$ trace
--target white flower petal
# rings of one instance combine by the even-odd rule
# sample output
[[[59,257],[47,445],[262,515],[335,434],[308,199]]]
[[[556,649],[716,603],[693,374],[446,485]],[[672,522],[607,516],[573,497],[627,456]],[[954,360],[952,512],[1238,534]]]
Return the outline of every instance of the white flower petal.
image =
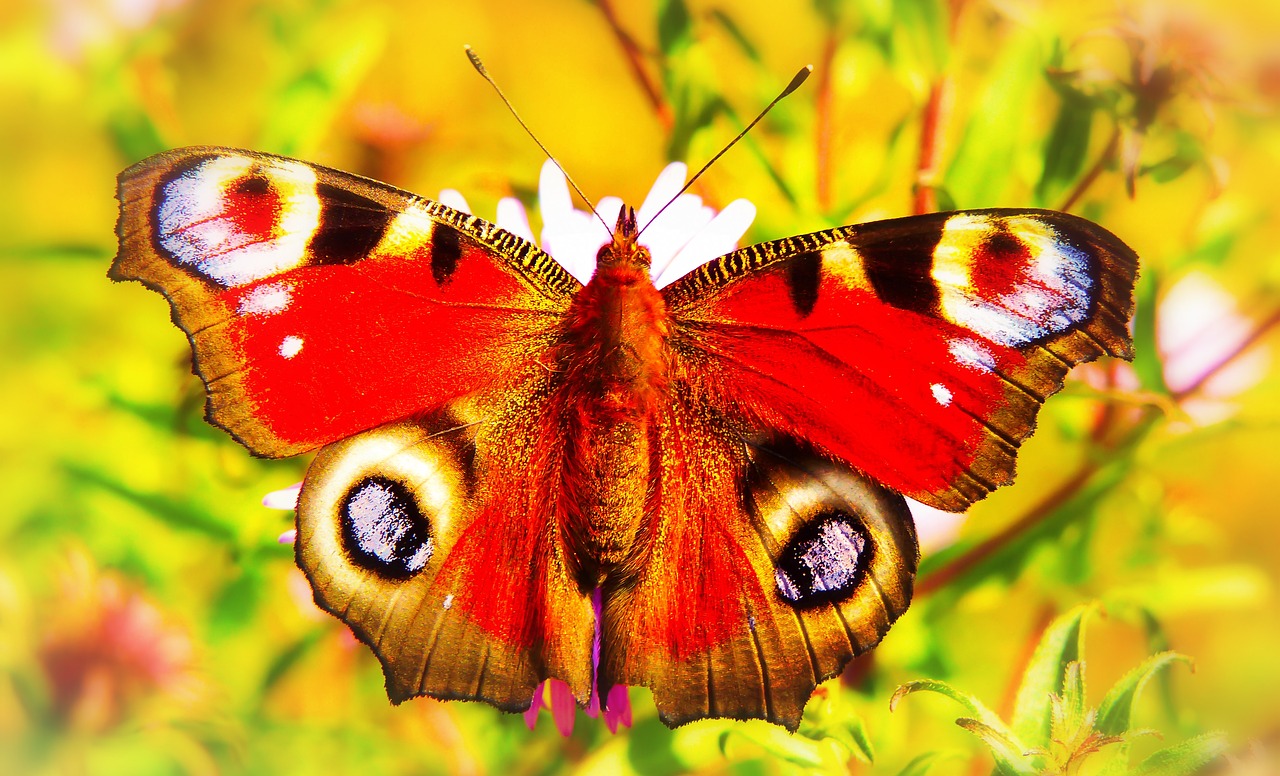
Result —
[[[673,203],[671,207],[661,215],[647,228],[642,228],[640,243],[649,248],[655,268],[665,268],[696,233],[710,222],[713,215],[713,211],[698,204],[697,198],[683,195]]]
[[[921,551],[927,553],[937,551],[953,543],[958,536],[966,515],[962,513],[954,513],[946,512],[907,498],[906,501],[914,521]]]
[[[440,192],[438,201],[447,206],[456,210],[469,214],[471,213],[469,205],[461,193],[453,189],[445,189]]]
[[[262,500],[262,505],[267,508],[294,511],[297,507],[298,498],[302,483],[298,483],[285,489],[274,491],[266,494]]]
[[[703,205],[701,198],[688,193],[671,200],[683,186],[687,175],[687,165],[675,161],[660,173],[637,214],[637,220],[642,230],[640,243],[650,250],[653,261],[652,276],[659,287],[667,285],[703,263],[732,250],[755,216],[754,206],[744,200],[734,202],[718,215],[714,209]],[[579,281],[586,284],[594,274],[596,254],[612,237],[611,230],[623,205],[618,197],[605,197],[596,205],[599,216],[574,207],[570,188],[562,171],[548,159],[542,166],[539,183],[539,206],[542,216],[541,247]],[[505,198],[498,205],[498,225],[526,239],[534,238],[527,214],[517,199]],[[462,196],[457,191],[447,190],[441,194],[441,201],[453,208],[470,212]]]
[[[687,178],[688,170],[686,164],[679,162],[671,162],[658,176],[637,213],[637,221],[642,227],[650,221],[666,203],[672,199],[683,186]]]
[[[566,178],[559,168],[548,159],[541,168],[539,183],[539,205],[545,230],[549,228],[553,230],[563,227],[562,221],[570,217],[575,212]]]
[[[585,285],[594,273],[596,252],[603,242],[596,231],[603,229],[596,223],[593,215],[578,210],[560,216],[553,224],[547,224],[542,231],[542,247],[548,253],[572,275]]]
[[[612,239],[612,231],[624,203],[620,197],[612,196],[606,196],[595,205],[601,219],[592,219],[600,229],[601,246]],[[608,224],[607,228],[601,225],[600,220]]]
[[[734,250],[756,216],[756,208],[749,200],[741,199],[733,201],[717,215],[682,248],[665,267],[659,269],[655,261],[655,285],[659,288],[665,287],[702,265]]]
[[[525,207],[521,201],[512,197],[505,197],[499,200],[497,207],[497,225],[502,228],[532,243],[537,242],[532,230]]]

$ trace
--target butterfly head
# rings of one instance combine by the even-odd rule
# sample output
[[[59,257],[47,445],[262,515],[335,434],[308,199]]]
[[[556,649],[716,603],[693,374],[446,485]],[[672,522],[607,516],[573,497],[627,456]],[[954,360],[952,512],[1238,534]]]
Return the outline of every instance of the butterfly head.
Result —
[[[597,266],[628,266],[648,269],[651,264],[651,255],[648,248],[638,242],[639,231],[634,208],[625,205],[620,211],[613,233],[613,239],[601,247],[597,255]]]

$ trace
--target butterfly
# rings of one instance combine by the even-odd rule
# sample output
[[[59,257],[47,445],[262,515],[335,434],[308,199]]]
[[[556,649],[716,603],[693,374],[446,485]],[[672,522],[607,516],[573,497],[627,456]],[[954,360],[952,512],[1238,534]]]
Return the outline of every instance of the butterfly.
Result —
[[[479,218],[375,181],[293,159],[236,149],[203,147],[170,150],[120,174],[119,252],[109,276],[141,282],[167,297],[207,390],[207,418],[258,456],[275,458],[316,451],[298,501],[296,555],[320,606],[342,619],[380,659],[393,703],[415,696],[481,700],[508,711],[525,710],[544,678],[562,679],[581,703],[615,685],[649,687],[662,720],[672,726],[705,717],[762,718],[794,730],[815,686],[876,645],[908,606],[920,552],[905,497],[959,512],[1012,478],[1018,445],[1032,433],[1038,409],[1074,365],[1106,355],[1128,359],[1137,255],[1110,232],[1082,218],[1048,210],[991,209],[930,214],[848,226],[757,244],[727,254],[658,289],[633,211],[623,207],[592,279],[583,285],[534,244]]]

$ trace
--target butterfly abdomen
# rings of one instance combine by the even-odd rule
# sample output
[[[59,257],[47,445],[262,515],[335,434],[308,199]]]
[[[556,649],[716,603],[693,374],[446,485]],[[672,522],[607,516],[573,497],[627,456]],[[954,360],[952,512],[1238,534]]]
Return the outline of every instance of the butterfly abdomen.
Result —
[[[566,444],[564,452],[563,512],[566,532],[579,558],[585,585],[594,585],[607,570],[627,558],[644,514],[651,477],[650,436],[654,409],[660,405],[667,389],[669,325],[665,305],[642,262],[602,263],[591,282],[575,296],[557,359],[566,377],[563,390],[574,394],[566,403]]]

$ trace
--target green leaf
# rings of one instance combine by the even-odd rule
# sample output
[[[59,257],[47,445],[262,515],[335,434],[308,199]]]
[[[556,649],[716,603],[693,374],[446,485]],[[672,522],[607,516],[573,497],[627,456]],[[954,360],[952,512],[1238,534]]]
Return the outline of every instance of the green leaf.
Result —
[[[959,206],[967,208],[1009,204],[1005,195],[1013,173],[1019,166],[1016,160],[1026,141],[1023,129],[1032,113],[1031,98],[1042,71],[1039,42],[1034,35],[1027,33],[1014,36],[1005,44],[989,71],[989,76],[955,153],[955,160],[945,175],[944,181]]]
[[[1055,619],[1046,629],[1023,675],[1016,697],[1011,726],[1017,737],[1036,748],[1047,749],[1050,738],[1051,714],[1051,696],[1063,693],[1064,676],[1069,663],[1083,660],[1084,619],[1097,608],[1093,603],[1076,607]]]
[[[1163,652],[1150,657],[1140,665],[1127,673],[1110,689],[1099,706],[1096,727],[1100,732],[1110,735],[1120,735],[1128,732],[1132,724],[1132,714],[1134,704],[1147,683],[1156,673],[1167,666],[1180,662],[1191,666],[1190,658],[1174,652]]]
[[[1045,146],[1043,169],[1035,190],[1035,201],[1037,205],[1043,207],[1056,200],[1070,186],[1075,183],[1083,168],[1086,159],[1095,116],[1094,102],[1076,92],[1061,90],[1062,103]]]
[[[1031,748],[1026,746],[1015,732],[1009,729],[1001,719],[974,696],[956,689],[946,682],[934,680],[918,680],[899,686],[890,700],[890,711],[894,710],[902,698],[912,693],[924,691],[944,695],[961,704],[975,720],[974,721],[999,734],[1013,746],[1021,751],[1026,751]]]
[[[1163,366],[1156,336],[1156,324],[1157,300],[1161,284],[1161,273],[1158,267],[1145,267],[1135,289],[1136,305],[1134,321],[1134,347],[1135,355],[1133,366],[1143,389],[1167,395],[1170,391],[1164,379]]]
[[[649,776],[661,776],[684,773],[688,770],[673,749],[674,737],[655,715],[647,718],[637,719],[627,740],[627,755],[628,763],[637,773]]]
[[[1194,737],[1174,746],[1160,750],[1151,755],[1130,772],[1131,776],[1185,776],[1199,772],[1201,768],[1222,755],[1228,750],[1228,741],[1223,733],[1211,732]]]
[[[1004,733],[974,719],[962,718],[956,720],[956,724],[979,737],[991,752],[996,762],[997,773],[1013,776],[1034,776],[1040,772],[1033,763],[1032,758],[1025,749],[1012,740]]]
[[[721,26],[749,60],[757,63],[761,62],[760,50],[750,40],[727,13],[719,9],[712,9],[711,18]]]
[[[726,731],[721,740],[722,751],[727,751],[729,743],[735,736],[749,741],[774,757],[795,765],[807,768],[820,768],[825,764],[824,747],[818,742],[802,736],[794,736],[774,725],[739,725]]]
[[[166,149],[167,145],[158,128],[149,116],[140,108],[130,106],[114,109],[108,119],[107,128],[121,157],[132,161],[141,159]]]
[[[1053,732],[1052,738],[1064,740],[1075,735],[1084,722],[1086,713],[1086,693],[1084,667],[1080,661],[1072,661],[1067,665],[1060,699],[1057,705],[1058,711],[1051,725]]]
[[[797,735],[816,741],[835,741],[845,750],[845,760],[852,756],[868,764],[874,762],[874,752],[862,718],[844,701],[841,693],[816,694],[807,707]]]
[[[223,545],[238,546],[238,534],[231,526],[219,520],[194,501],[179,501],[163,495],[138,491],[107,475],[76,463],[68,463],[64,465],[68,474],[82,486],[91,486],[113,494],[130,503],[151,516],[172,527],[205,535]]]
[[[862,719],[855,716],[846,723],[846,727],[855,746],[852,750],[853,755],[865,763],[870,764],[874,762],[874,750]]]
[[[680,54],[691,46],[694,40],[692,21],[688,8],[683,0],[664,0],[660,3],[658,18],[658,42],[661,52],[668,57]]]
[[[1069,526],[1088,518],[1098,503],[1126,478],[1134,463],[1130,452],[1155,425],[1156,415],[1137,430],[1124,448],[1113,451],[1113,460],[1091,476],[1085,485],[1078,489],[1070,499],[1035,524],[970,567],[933,596],[930,605],[946,608],[953,601],[979,584],[992,579],[1012,579],[1016,577],[1043,543],[1057,539]],[[939,552],[924,558],[918,574],[924,579],[973,547],[957,543]]]
[[[259,696],[266,696],[289,671],[319,643],[326,630],[321,628],[314,628],[298,639],[287,645],[273,658],[264,675],[259,690]]]
[[[964,755],[957,752],[947,751],[931,751],[918,756],[912,760],[899,772],[897,776],[922,776],[936,764],[948,760],[965,759]]]
[[[948,5],[938,0],[895,0],[893,4],[891,34],[892,56],[894,63],[922,71],[931,76],[944,71],[949,55],[949,38],[948,31],[950,24]]]
[[[274,97],[273,107],[263,128],[259,143],[261,147],[286,155],[306,156],[330,130],[335,120],[385,45],[388,29],[384,19],[370,6],[368,11],[344,26],[342,36],[326,40],[323,45],[310,41],[296,39],[306,37],[299,33],[285,33],[291,47],[307,46],[314,50],[312,56],[298,55],[298,70],[285,81]]]

